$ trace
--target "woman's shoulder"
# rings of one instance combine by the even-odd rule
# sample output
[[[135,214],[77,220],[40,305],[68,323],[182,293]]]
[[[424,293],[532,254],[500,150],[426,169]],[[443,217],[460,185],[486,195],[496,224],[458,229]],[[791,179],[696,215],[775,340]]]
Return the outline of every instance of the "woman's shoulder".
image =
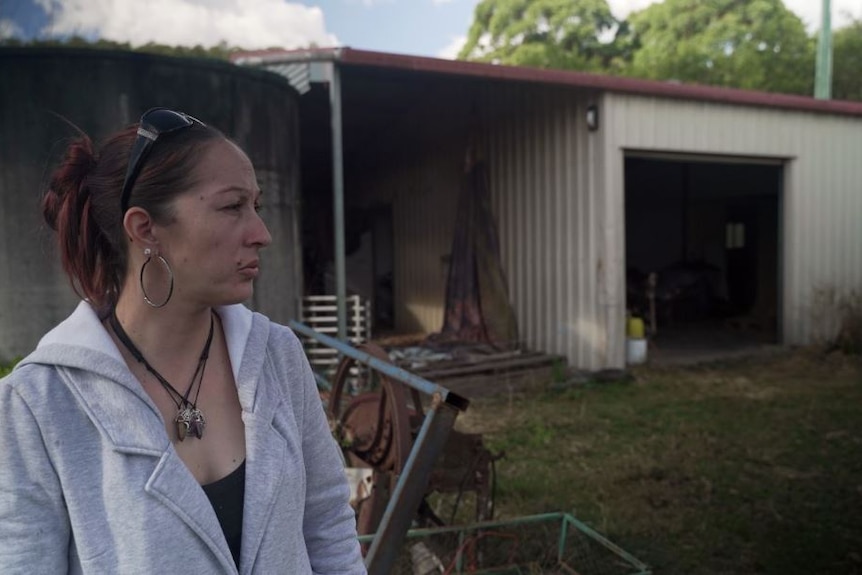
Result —
[[[272,319],[260,312],[245,309],[249,319],[247,344],[254,344],[265,343],[268,352],[276,351],[281,352],[302,352],[302,345],[293,330],[289,327]]]
[[[34,352],[17,361],[13,368],[4,376],[0,380],[0,385],[14,388],[47,379],[55,379],[57,376],[57,366],[49,363],[31,360],[37,354]]]
[[[41,406],[62,404],[63,400],[57,396],[68,394],[68,391],[57,371],[57,366],[41,363],[29,363],[26,358],[16,365],[14,369],[0,380],[0,403],[5,404],[13,398],[19,398],[29,405],[38,410]]]
[[[269,323],[271,338],[274,342],[280,345],[288,345],[294,347],[298,346],[301,347],[301,343],[296,333],[288,326],[268,319]]]

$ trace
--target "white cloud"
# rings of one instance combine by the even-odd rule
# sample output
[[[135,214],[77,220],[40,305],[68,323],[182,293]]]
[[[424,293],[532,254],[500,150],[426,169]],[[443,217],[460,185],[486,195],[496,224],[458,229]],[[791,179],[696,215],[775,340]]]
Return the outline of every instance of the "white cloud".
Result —
[[[37,0],[50,15],[51,24],[44,31],[44,35],[96,35],[101,38],[129,43],[136,46],[150,42],[171,45],[194,45],[213,46],[223,41],[232,46],[255,49],[279,46],[288,49],[308,46],[311,42],[321,46],[334,46],[338,44],[337,38],[326,31],[323,12],[320,8],[277,0]]]
[[[0,40],[15,37],[21,37],[23,34],[23,30],[13,21],[9,19],[0,19]]]
[[[394,4],[397,0],[345,0],[349,4],[360,4],[367,8],[373,8],[381,5],[390,4]]]
[[[822,2],[815,0],[784,0],[786,7],[800,16],[810,34],[820,29]],[[831,5],[832,10],[831,21],[833,30],[849,24],[853,17],[858,18],[862,17],[862,9],[858,0],[832,0]]]
[[[451,59],[455,59],[467,41],[467,36],[456,36],[458,37],[453,37],[449,43],[437,53],[437,58]]]
[[[817,0],[784,0],[785,6],[801,18],[809,33],[814,33],[819,29],[821,18],[821,2]],[[832,0],[831,4],[832,10],[832,28],[836,29],[849,23],[852,17],[862,18],[862,7],[859,0]],[[614,15],[619,18],[626,18],[631,12],[642,9],[651,4],[656,3],[657,0],[609,0],[609,4]]]

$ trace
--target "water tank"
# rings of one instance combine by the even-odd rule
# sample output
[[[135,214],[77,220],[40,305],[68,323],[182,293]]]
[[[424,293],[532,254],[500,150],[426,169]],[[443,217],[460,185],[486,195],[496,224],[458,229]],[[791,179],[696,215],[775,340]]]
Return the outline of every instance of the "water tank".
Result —
[[[52,235],[42,219],[39,202],[51,169],[63,153],[64,145],[75,133],[60,117],[71,121],[96,140],[138,120],[142,112],[153,106],[164,106],[184,111],[217,128],[237,142],[251,158],[265,196],[263,215],[273,236],[273,244],[262,253],[262,271],[250,306],[282,323],[298,315],[302,284],[298,226],[299,172],[298,95],[282,77],[263,71],[238,67],[226,62],[93,49],[33,48],[0,48],[0,291],[0,362],[29,353],[43,334],[73,311],[78,300],[61,268]]]

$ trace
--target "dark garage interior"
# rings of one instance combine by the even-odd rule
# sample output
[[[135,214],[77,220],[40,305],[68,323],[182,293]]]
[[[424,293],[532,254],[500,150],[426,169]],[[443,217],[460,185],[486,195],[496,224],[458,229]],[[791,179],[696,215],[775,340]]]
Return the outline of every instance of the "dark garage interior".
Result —
[[[763,162],[716,158],[661,157],[631,154],[625,160],[626,273],[628,313],[644,319],[652,344],[653,359],[683,359],[687,356],[731,354],[778,341],[780,224],[779,219],[783,165],[779,161]]]

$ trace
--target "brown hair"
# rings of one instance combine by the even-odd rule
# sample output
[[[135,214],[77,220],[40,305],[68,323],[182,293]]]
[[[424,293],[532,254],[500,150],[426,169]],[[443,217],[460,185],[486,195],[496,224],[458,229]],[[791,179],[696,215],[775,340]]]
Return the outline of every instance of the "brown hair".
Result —
[[[64,157],[54,172],[42,201],[43,214],[48,225],[56,232],[62,264],[76,293],[89,301],[102,314],[115,305],[127,271],[127,246],[120,204],[120,195],[132,148],[137,136],[137,125],[132,125],[109,137],[97,152],[90,138],[83,133],[68,146]],[[132,188],[128,206],[138,206],[146,210],[157,223],[170,222],[172,199],[195,185],[197,173],[195,169],[198,155],[211,141],[224,137],[218,130],[195,123],[192,127],[162,136],[154,143]]]

